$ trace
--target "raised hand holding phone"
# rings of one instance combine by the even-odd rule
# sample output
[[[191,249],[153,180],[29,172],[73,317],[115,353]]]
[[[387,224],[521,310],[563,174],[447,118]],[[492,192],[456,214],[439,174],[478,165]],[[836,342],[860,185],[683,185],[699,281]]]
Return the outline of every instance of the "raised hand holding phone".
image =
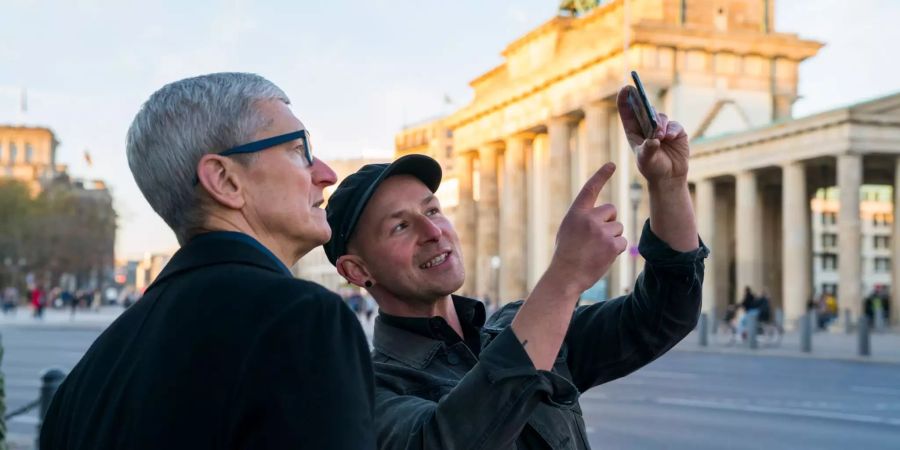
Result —
[[[682,181],[686,180],[690,150],[687,134],[678,122],[668,120],[667,116],[654,110],[647,99],[636,73],[632,72],[637,87],[627,86],[620,90],[617,97],[617,107],[629,144],[636,153],[638,169],[650,184],[667,181]]]
[[[617,106],[627,139],[636,156],[638,169],[647,181],[650,200],[650,226],[656,235],[676,251],[689,251],[697,248],[699,244],[693,210],[687,180],[690,150],[688,137],[683,127],[677,121],[669,121],[667,115],[653,111],[658,126],[650,136],[646,137],[630,98],[640,98],[640,92],[634,86],[627,86],[619,90],[617,98]]]

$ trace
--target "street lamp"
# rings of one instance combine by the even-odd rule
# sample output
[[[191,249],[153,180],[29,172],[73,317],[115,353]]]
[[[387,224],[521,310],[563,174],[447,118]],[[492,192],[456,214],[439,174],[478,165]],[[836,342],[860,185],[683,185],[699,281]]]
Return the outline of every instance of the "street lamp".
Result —
[[[633,241],[630,247],[631,267],[631,271],[634,281],[637,277],[637,272],[636,272],[638,252],[637,238],[638,232],[638,210],[643,194],[643,187],[635,178],[630,185],[629,193],[629,197],[632,207],[632,232],[631,234]]]
[[[489,301],[494,302],[499,306],[500,300],[499,301],[500,281],[499,272],[501,267],[502,261],[500,255],[493,255],[490,259],[490,265],[492,270],[492,274],[494,290],[494,298]],[[489,309],[493,305],[488,305]]]

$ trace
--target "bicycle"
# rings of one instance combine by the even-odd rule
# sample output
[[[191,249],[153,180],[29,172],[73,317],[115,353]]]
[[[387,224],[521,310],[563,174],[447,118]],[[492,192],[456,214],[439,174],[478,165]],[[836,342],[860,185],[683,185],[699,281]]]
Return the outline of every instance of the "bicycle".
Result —
[[[713,332],[714,340],[718,345],[729,346],[739,343],[746,343],[749,338],[747,330],[739,330],[739,328],[735,323],[735,314],[726,313],[722,321],[718,323]],[[776,321],[757,322],[757,341],[761,346],[768,347],[775,347],[780,345],[783,337],[784,331],[782,326]]]

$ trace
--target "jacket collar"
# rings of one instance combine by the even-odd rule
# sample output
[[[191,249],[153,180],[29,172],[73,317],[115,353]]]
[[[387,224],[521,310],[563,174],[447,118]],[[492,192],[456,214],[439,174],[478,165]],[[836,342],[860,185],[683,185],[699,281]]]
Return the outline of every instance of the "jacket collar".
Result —
[[[444,345],[442,341],[430,338],[396,327],[384,323],[380,316],[376,318],[373,335],[373,346],[376,351],[384,354],[402,363],[410,366],[418,370],[422,370],[426,368],[437,353]]]
[[[442,340],[393,325],[382,317],[378,316],[375,322],[373,337],[374,350],[421,371],[426,368],[434,357],[445,345]],[[453,295],[453,300],[461,321],[468,321],[479,329],[484,324],[485,318],[484,306],[479,301],[460,296]]]
[[[156,279],[146,290],[149,291],[165,280],[181,273],[207,266],[233,263],[249,265],[281,274],[290,275],[279,261],[269,252],[251,237],[240,233],[220,232],[210,232],[194,238],[178,250]]]

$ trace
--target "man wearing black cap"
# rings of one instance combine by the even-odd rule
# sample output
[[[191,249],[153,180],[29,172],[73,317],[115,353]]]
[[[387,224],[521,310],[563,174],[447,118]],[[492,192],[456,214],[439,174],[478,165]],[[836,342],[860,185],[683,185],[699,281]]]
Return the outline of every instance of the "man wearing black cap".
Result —
[[[647,264],[630,295],[576,309],[579,294],[595,283],[627,246],[613,205],[594,206],[601,189],[616,168],[611,164],[604,165],[586,182],[561,223],[551,263],[526,300],[506,305],[487,321],[481,302],[451,294],[460,288],[465,277],[458,237],[434,195],[442,178],[439,164],[424,155],[409,155],[389,164],[368,165],[344,180],[331,197],[326,211],[333,237],[324,247],[330,260],[350,283],[368,288],[382,311],[375,324],[373,357],[376,376],[376,425],[380,449],[456,448],[584,449],[589,447],[578,399],[580,392],[632,372],[666,352],[692,329],[698,317],[706,248],[699,242],[686,179],[689,148],[684,128],[660,114],[656,138],[645,140],[625,99],[630,87],[619,94],[619,111],[630,143],[637,153],[638,168],[648,181],[652,216],[645,226],[640,247]]]

